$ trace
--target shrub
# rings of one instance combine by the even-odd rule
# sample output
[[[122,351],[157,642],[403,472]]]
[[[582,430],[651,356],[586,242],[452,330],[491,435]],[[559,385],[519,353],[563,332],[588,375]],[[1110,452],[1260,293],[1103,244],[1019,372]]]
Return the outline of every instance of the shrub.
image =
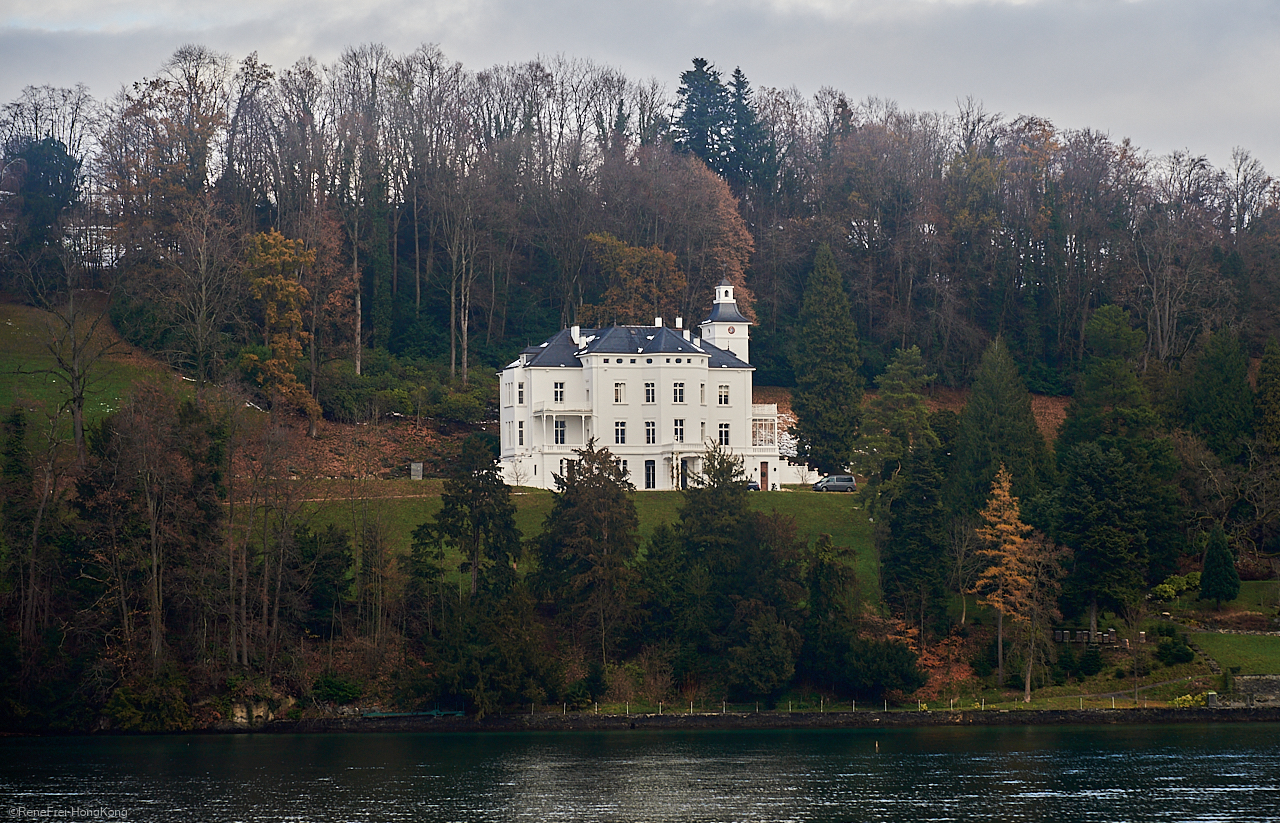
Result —
[[[1166,637],[1160,641],[1155,653],[1156,658],[1166,666],[1170,666],[1182,663],[1188,663],[1194,660],[1195,654],[1182,638],[1172,638]]]
[[[190,730],[192,722],[187,694],[187,683],[177,675],[162,675],[155,679],[140,679],[128,682],[117,688],[109,700],[105,711],[115,728],[122,731],[145,732],[168,732]]]
[[[359,698],[363,691],[359,684],[333,674],[324,674],[316,679],[312,691],[313,698],[319,702],[342,704],[347,704]]]
[[[1103,665],[1101,653],[1098,645],[1089,645],[1084,653],[1081,657],[1079,667],[1081,673],[1086,676],[1092,676],[1097,674],[1102,671]]]

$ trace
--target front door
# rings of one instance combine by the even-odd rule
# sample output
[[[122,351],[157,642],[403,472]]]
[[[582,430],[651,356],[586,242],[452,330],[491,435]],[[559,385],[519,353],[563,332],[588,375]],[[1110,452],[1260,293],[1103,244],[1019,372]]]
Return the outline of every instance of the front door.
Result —
[[[760,490],[770,490],[769,481],[769,465],[767,461],[761,463],[760,468]]]

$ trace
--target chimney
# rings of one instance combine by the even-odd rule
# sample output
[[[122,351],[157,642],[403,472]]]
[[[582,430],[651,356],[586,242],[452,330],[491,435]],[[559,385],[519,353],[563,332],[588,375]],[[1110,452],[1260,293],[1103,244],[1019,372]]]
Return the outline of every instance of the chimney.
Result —
[[[582,339],[580,325],[573,325],[571,328],[571,339],[575,346],[581,345]]]
[[[675,328],[678,330],[683,328],[683,317],[677,316],[675,320]]]
[[[659,316],[655,318],[654,323],[654,327],[659,328],[663,326],[663,319]]]

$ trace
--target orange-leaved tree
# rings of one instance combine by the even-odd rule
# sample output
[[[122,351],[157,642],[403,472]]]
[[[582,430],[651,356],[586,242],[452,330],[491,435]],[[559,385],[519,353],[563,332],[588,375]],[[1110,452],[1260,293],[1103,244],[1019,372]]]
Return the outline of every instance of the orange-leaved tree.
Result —
[[[980,515],[985,524],[975,529],[984,546],[977,554],[989,559],[989,565],[977,578],[972,591],[980,594],[979,603],[995,609],[997,613],[997,655],[999,684],[1004,684],[1004,617],[1018,619],[1024,612],[1029,593],[1030,581],[1025,561],[1028,537],[1033,528],[1021,521],[1018,498],[1011,494],[1012,476],[1002,464],[992,484],[990,496]]]
[[[686,279],[674,255],[655,246],[644,248],[630,245],[607,233],[593,233],[586,237],[592,258],[606,284],[601,304],[583,305],[579,312],[580,323],[602,325],[614,322],[626,324],[647,324],[657,317],[671,317],[678,314],[685,297]]]
[[[258,380],[271,399],[273,411],[283,403],[306,413],[310,422],[310,435],[314,437],[321,408],[293,371],[303,357],[303,348],[311,336],[303,329],[302,308],[311,297],[301,282],[302,271],[315,263],[315,251],[306,249],[303,241],[287,239],[275,229],[253,236],[248,263],[251,294],[262,304],[264,342],[270,353],[265,361],[252,354],[244,355],[245,366],[256,367]]]
[[[1012,476],[1002,464],[992,485],[989,501],[980,514],[985,524],[975,529],[984,546],[977,552],[991,563],[978,577],[972,591],[981,594],[979,602],[997,610],[998,675],[1000,684],[1004,682],[1004,619],[1007,615],[1013,623],[1024,666],[1024,702],[1030,702],[1031,678],[1035,664],[1043,659],[1048,646],[1048,628],[1061,617],[1057,603],[1068,550],[1055,544],[1020,519],[1019,499],[1011,494]]]

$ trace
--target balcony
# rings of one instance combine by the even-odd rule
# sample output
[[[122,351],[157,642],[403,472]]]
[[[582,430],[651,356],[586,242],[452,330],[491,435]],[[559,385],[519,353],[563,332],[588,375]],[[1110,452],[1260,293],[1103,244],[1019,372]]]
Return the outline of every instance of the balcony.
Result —
[[[535,401],[532,407],[534,416],[553,415],[585,415],[589,416],[593,414],[593,410],[585,405],[569,404],[540,401]]]

